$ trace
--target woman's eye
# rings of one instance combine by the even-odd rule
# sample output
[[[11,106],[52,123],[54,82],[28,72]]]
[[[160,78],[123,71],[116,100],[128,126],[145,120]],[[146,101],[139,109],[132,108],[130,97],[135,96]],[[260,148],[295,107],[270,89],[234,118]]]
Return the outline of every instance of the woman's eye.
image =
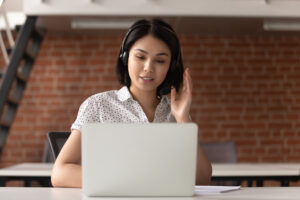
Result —
[[[165,61],[163,60],[157,60],[157,62],[161,64],[165,63]]]
[[[136,56],[139,60],[143,60],[146,59],[142,56]]]

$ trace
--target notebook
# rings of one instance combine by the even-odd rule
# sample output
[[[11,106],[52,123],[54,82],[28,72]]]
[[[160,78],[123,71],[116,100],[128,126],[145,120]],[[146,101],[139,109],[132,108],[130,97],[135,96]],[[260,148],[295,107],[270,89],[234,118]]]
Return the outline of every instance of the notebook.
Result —
[[[82,191],[85,196],[192,196],[194,193],[194,189],[196,177],[197,140],[198,126],[193,123],[159,123],[137,124],[98,124],[86,124],[82,130]]]
[[[227,192],[235,191],[240,189],[242,187],[240,186],[195,186],[195,195],[200,195],[215,194],[219,194]]]

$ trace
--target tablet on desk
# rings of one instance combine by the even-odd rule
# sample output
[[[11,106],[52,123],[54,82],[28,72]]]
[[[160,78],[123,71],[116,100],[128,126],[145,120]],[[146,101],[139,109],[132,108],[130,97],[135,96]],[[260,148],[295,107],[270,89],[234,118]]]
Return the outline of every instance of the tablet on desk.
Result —
[[[179,124],[173,123],[126,124],[98,124],[86,124],[82,130],[82,187],[84,195],[89,196],[193,196],[196,177],[197,137],[198,128],[196,124],[192,123],[183,123]]]

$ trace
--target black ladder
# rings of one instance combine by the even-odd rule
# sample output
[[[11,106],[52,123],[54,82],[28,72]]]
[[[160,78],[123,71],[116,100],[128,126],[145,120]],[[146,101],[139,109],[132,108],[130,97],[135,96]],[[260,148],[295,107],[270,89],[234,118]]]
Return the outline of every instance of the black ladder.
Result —
[[[3,146],[9,133],[10,128],[16,115],[18,106],[19,105],[33,66],[35,59],[36,58],[42,41],[45,34],[45,30],[41,28],[38,29],[35,25],[37,20],[37,16],[28,16],[24,24],[21,28],[18,34],[15,45],[11,52],[8,64],[4,73],[0,77],[0,134],[0,151],[2,151]]]

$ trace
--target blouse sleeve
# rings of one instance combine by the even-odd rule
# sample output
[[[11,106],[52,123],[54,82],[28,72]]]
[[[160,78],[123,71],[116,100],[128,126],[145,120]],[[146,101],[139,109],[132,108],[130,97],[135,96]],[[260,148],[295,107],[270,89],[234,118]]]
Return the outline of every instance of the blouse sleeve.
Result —
[[[95,101],[90,97],[91,98],[86,99],[81,105],[79,109],[77,117],[74,123],[72,124],[71,129],[71,130],[76,129],[80,131],[81,131],[83,125],[89,123],[101,122],[99,120],[99,110]]]

